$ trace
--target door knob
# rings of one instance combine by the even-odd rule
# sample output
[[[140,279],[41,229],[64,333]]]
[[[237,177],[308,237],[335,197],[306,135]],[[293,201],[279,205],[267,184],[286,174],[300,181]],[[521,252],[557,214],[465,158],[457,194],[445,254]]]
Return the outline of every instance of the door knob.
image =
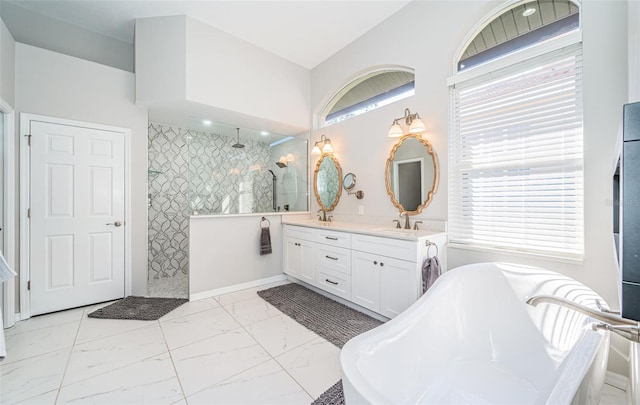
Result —
[[[122,222],[120,221],[116,221],[113,223],[108,223],[105,225],[112,225],[116,227],[120,227],[122,224]]]

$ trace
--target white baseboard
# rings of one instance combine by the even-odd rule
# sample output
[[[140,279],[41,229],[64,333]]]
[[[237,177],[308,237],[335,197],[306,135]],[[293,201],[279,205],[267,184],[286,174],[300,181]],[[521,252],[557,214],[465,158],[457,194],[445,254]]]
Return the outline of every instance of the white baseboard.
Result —
[[[627,391],[629,387],[629,380],[627,377],[620,374],[609,371],[607,370],[605,378],[605,383],[615,387],[622,390]]]
[[[271,277],[252,281],[206,291],[193,294],[190,294],[189,299],[190,301],[194,301],[202,299],[221,295],[231,293],[242,290],[285,280],[288,278],[283,274],[275,276]]]

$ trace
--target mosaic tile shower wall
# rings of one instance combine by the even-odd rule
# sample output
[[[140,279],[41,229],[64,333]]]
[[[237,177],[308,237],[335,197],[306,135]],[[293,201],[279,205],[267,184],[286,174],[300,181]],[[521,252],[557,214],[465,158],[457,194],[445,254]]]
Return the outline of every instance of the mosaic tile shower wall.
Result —
[[[189,190],[188,177],[188,161],[187,130],[151,123],[148,128],[148,162],[149,174],[148,191],[149,195],[148,218],[148,243],[149,249],[148,264],[149,280],[176,276],[178,272],[188,274],[188,251],[189,211],[188,194]]]
[[[231,147],[236,143],[236,139],[198,131],[189,131],[191,138],[189,142],[189,174],[190,209],[193,215],[220,214],[231,214],[261,212],[273,212],[273,206],[272,175],[267,170],[271,157],[271,151],[268,144],[241,139],[240,143],[246,146],[240,149]]]
[[[187,275],[189,266],[188,249],[189,215],[229,214],[273,211],[272,175],[266,169],[272,160],[270,147],[265,143],[241,140],[246,147],[242,149],[231,148],[237,140],[215,134],[151,123],[148,129],[149,206],[148,239],[149,248],[148,271],[150,280],[176,276],[180,272]]]

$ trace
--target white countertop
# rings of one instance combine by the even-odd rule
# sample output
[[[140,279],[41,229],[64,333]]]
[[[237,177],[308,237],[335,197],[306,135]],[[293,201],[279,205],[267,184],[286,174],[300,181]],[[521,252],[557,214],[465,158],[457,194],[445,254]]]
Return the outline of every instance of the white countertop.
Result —
[[[317,220],[288,218],[283,218],[283,224],[287,224],[320,229],[329,229],[335,231],[340,231],[375,236],[412,241],[419,241],[425,239],[432,238],[436,236],[444,235],[444,232],[440,231],[425,229],[423,230],[401,229],[390,227],[384,227],[379,225],[341,221],[321,222]]]

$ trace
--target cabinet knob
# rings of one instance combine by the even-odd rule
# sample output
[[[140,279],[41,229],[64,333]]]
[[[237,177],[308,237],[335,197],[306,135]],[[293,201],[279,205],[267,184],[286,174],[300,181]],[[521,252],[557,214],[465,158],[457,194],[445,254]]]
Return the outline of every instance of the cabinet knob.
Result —
[[[374,261],[373,264],[376,265],[378,264],[377,261]]]
[[[381,261],[380,266],[384,266],[384,263],[382,262]]]

